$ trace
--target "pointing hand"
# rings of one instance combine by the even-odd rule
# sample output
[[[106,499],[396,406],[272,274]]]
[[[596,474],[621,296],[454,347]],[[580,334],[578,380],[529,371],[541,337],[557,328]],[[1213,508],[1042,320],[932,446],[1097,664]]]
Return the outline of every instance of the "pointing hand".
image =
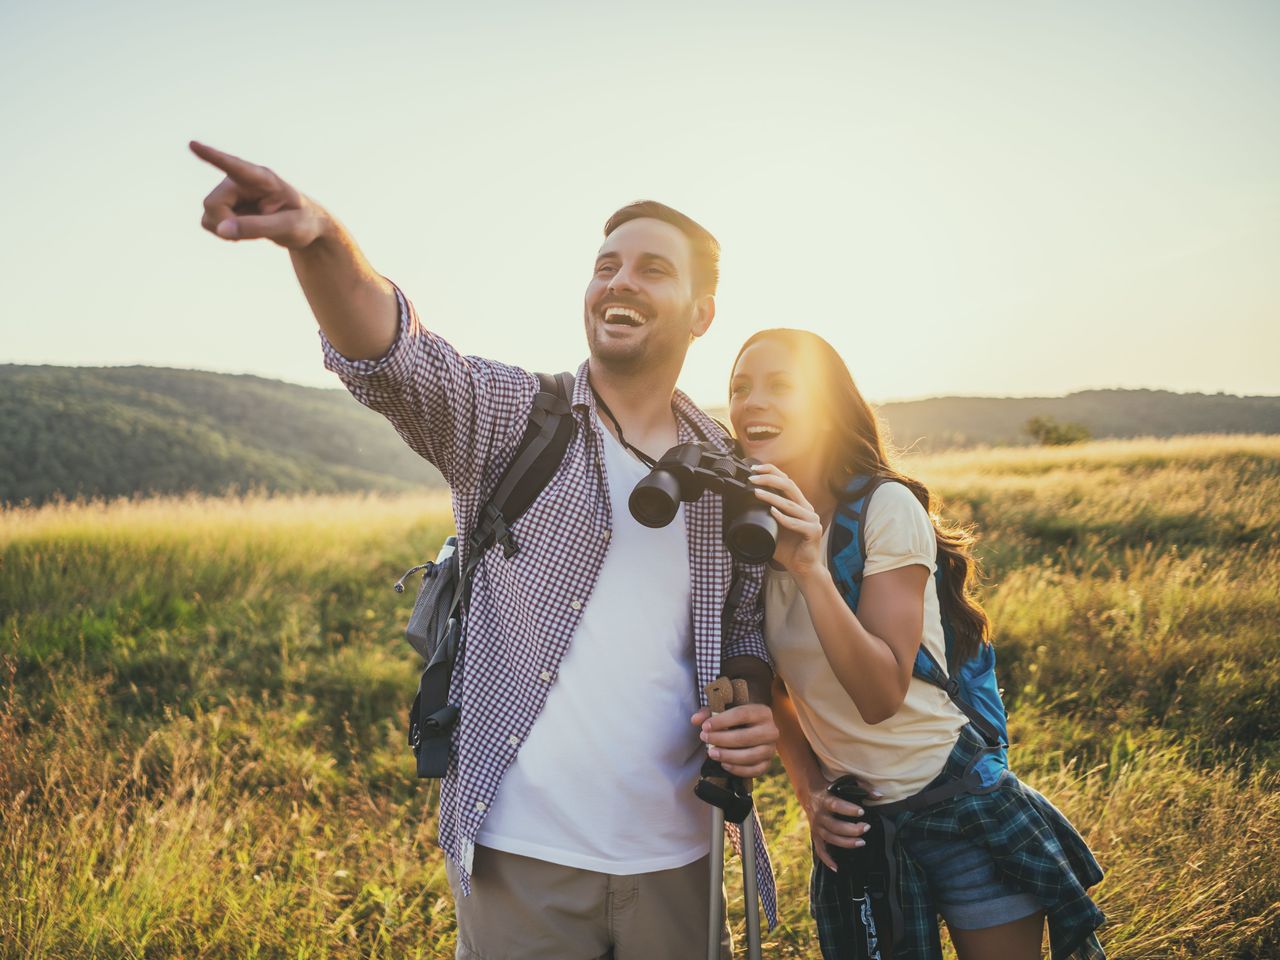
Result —
[[[300,193],[268,168],[257,165],[193,140],[188,146],[196,156],[221,170],[226,176],[204,200],[203,228],[224,239],[233,241],[264,238],[290,250],[301,250],[322,235],[327,218],[325,211]]]

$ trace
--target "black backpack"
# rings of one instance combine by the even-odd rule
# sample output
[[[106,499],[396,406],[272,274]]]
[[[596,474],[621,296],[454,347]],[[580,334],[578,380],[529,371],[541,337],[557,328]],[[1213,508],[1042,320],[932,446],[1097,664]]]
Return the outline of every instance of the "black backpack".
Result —
[[[411,568],[395,585],[396,592],[403,592],[405,579],[421,570],[421,581],[405,637],[426,662],[409,715],[408,742],[415,755],[418,778],[442,778],[447,771],[451,736],[459,718],[459,706],[448,701],[452,672],[461,648],[463,610],[474,573],[486,551],[497,542],[502,545],[504,557],[512,557],[520,550],[511,527],[542,492],[559,467],[573,433],[570,399],[574,379],[569,372],[556,375],[538,374],[540,386],[524,433],[512,460],[482,510],[468,542],[467,567],[459,567],[456,536],[448,536],[435,560]]]

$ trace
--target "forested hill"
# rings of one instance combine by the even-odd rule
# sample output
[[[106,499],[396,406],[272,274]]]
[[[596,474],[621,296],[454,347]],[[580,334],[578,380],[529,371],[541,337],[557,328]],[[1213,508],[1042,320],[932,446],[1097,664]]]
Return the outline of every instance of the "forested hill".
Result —
[[[1190,434],[1280,433],[1280,396],[1240,396],[1225,394],[1178,393],[1154,390],[1110,390],[1080,391],[1063,397],[1027,398],[941,397],[917,401],[888,403],[878,407],[881,417],[889,424],[895,443],[924,451],[969,446],[1031,443],[1025,429],[1029,419],[1039,417],[1085,426],[1093,438],[1154,436],[1161,437]]]
[[[139,366],[107,368],[0,365],[0,501],[39,503],[57,494],[113,497],[138,493],[215,493],[259,489],[282,492],[378,490],[385,491],[443,484],[438,473],[408,448],[385,419],[361,406],[343,390],[309,388],[256,377]]]
[[[115,496],[139,493],[222,492],[255,488],[282,492],[371,490],[384,491],[443,484],[439,474],[410,450],[382,417],[360,406],[344,390],[309,388],[256,377],[150,367],[92,368],[0,365],[0,502],[43,501],[55,495]],[[896,444],[922,449],[1031,442],[1023,429],[1033,416],[1084,425],[1093,437],[1164,436],[1193,433],[1280,433],[1280,397],[1245,397],[1138,390],[1096,390],[1055,398],[987,398],[951,397],[881,405]]]

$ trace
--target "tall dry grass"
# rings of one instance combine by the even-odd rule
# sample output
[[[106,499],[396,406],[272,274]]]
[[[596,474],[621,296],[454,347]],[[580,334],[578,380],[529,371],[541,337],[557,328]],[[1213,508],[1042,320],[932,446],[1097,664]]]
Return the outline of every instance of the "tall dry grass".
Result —
[[[444,533],[448,514],[440,497],[254,498],[49,506],[0,512],[0,957],[435,957],[452,955],[453,920],[434,832],[431,790],[413,779],[401,728],[416,663],[398,634],[406,603],[388,584]],[[1280,762],[1275,704],[1280,700],[1280,439],[1246,437],[1092,444],[1066,450],[992,451],[911,459],[904,464],[942,495],[951,514],[978,522],[1014,745],[1014,769],[1063,808],[1089,839],[1108,872],[1096,895],[1110,918],[1102,938],[1113,958],[1258,958],[1280,955]],[[817,951],[805,900],[808,864],[806,826],[783,778],[775,773],[757,788],[780,880],[785,916],[765,948],[770,957],[814,957]]]

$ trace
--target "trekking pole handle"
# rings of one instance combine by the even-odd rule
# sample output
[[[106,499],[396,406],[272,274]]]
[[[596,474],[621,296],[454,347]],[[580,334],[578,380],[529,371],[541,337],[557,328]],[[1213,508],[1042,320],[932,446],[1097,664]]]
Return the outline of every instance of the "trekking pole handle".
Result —
[[[705,689],[708,705],[713,715],[724,712],[732,705],[735,697],[732,681],[722,676],[708,684]]]
[[[704,689],[712,716],[721,713],[735,706],[743,706],[750,703],[749,685],[745,679],[732,679],[722,676],[707,685]],[[724,776],[729,785],[740,784],[742,794],[750,795],[752,788],[752,779],[733,776],[724,771]]]

